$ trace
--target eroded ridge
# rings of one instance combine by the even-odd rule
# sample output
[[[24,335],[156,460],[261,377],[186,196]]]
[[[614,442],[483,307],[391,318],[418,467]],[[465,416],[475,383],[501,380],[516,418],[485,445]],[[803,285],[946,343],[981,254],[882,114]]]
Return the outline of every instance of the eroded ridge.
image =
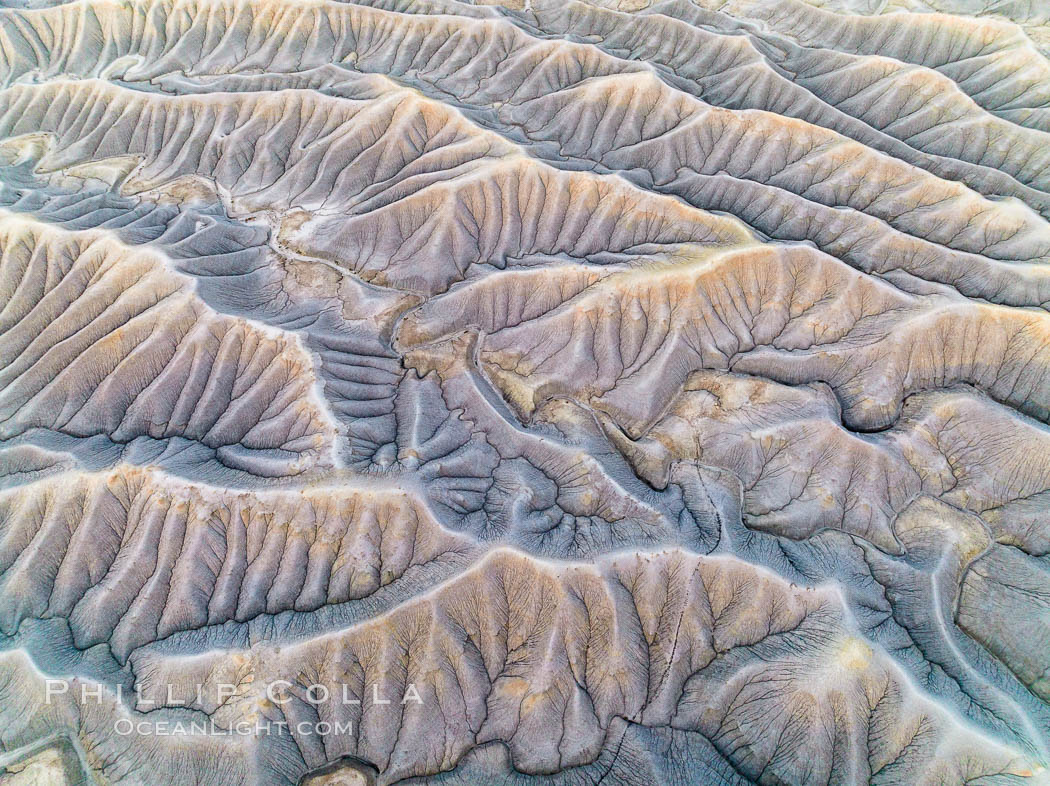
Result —
[[[477,4],[454,0],[91,0],[28,2],[0,9],[0,783],[143,784],[845,784],[1009,785],[1046,783],[1050,737],[1050,19],[1037,2],[981,3],[964,0],[554,0]]]

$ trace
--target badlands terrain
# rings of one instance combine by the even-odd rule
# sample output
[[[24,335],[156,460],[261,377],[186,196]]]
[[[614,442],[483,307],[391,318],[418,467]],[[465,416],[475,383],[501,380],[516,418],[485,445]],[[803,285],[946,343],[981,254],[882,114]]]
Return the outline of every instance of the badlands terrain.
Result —
[[[451,0],[4,0],[0,13],[0,786],[292,786],[407,784],[414,786],[833,786],[1037,786],[1050,780],[1050,3],[1030,0],[514,0],[496,6]]]

